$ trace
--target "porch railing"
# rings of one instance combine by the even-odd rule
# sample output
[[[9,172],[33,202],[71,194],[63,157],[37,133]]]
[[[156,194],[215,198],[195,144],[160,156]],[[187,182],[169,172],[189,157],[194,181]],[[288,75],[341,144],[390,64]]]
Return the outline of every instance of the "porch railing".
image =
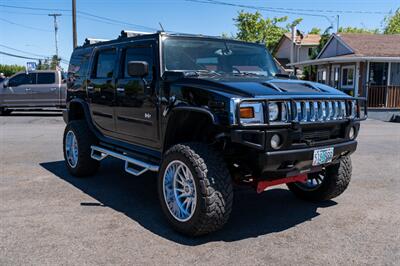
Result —
[[[379,86],[371,85],[368,89],[368,107],[389,108],[400,108],[400,86]]]

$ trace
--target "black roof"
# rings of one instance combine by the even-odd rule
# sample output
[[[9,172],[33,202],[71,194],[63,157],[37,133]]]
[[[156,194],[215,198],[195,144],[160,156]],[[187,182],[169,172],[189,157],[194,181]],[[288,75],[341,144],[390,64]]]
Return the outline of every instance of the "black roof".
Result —
[[[94,47],[116,43],[119,43],[123,41],[135,40],[148,39],[158,39],[160,35],[167,36],[179,37],[200,38],[209,39],[228,40],[234,42],[252,44],[265,45],[261,43],[254,43],[237,40],[231,39],[227,39],[220,36],[212,36],[191,34],[179,33],[169,33],[161,31],[150,33],[127,31],[123,30],[118,38],[113,40],[106,40],[86,39],[84,44],[81,46],[79,46],[75,49]]]

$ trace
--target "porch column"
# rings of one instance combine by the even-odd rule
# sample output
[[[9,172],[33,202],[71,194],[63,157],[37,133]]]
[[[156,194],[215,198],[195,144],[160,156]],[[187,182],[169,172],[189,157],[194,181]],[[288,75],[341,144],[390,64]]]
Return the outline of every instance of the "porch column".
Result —
[[[370,61],[366,61],[367,69],[366,67],[367,71],[366,73],[365,90],[366,96],[365,96],[367,100],[367,104],[368,106],[369,98],[369,88],[370,72]]]
[[[359,85],[360,69],[360,62],[358,62],[356,63],[355,72],[355,77],[354,94],[355,97],[359,96]]]
[[[391,62],[388,62],[388,70],[387,77],[386,92],[385,107],[388,107],[389,95],[389,87],[391,80],[391,74],[390,76],[391,70]]]

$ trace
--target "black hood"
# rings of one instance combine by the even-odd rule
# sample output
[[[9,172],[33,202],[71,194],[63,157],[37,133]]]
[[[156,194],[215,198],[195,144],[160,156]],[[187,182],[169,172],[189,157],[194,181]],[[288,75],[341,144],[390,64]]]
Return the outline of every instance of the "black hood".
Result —
[[[334,95],[343,97],[348,95],[336,89],[323,84],[308,81],[276,78],[254,78],[242,77],[220,78],[222,77],[214,78],[186,77],[175,82],[178,84],[186,86],[204,88],[231,94],[236,94],[243,97],[258,97],[274,95],[291,96],[297,95],[300,96],[310,96],[317,97],[332,96]]]

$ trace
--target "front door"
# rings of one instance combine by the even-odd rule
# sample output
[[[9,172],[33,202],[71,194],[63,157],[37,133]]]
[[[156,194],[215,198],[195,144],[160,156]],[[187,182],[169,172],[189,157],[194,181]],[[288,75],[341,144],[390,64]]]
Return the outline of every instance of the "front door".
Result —
[[[37,81],[36,85],[32,86],[31,90],[32,96],[32,102],[39,106],[55,106],[59,105],[60,89],[59,83],[57,81],[56,72],[37,72]]]
[[[118,133],[122,134],[120,138],[133,142],[145,143],[147,145],[155,148],[159,146],[158,137],[158,126],[155,83],[156,83],[154,52],[155,53],[154,45],[150,42],[140,42],[123,48],[121,52],[121,67],[118,79],[116,83],[116,128]],[[149,67],[149,73],[145,78],[135,77],[128,76],[127,66],[129,61],[143,61],[148,63]]]
[[[92,66],[90,78],[87,82],[87,86],[88,96],[90,100],[90,109],[93,120],[103,134],[115,130],[114,121],[115,88],[114,75],[116,68],[117,50],[113,48],[109,49],[96,50]]]
[[[34,106],[34,104],[31,99],[32,86],[35,86],[36,80],[36,73],[21,73],[14,76],[9,79],[7,87],[2,88],[2,93],[3,101],[5,106],[15,107],[19,107]]]

